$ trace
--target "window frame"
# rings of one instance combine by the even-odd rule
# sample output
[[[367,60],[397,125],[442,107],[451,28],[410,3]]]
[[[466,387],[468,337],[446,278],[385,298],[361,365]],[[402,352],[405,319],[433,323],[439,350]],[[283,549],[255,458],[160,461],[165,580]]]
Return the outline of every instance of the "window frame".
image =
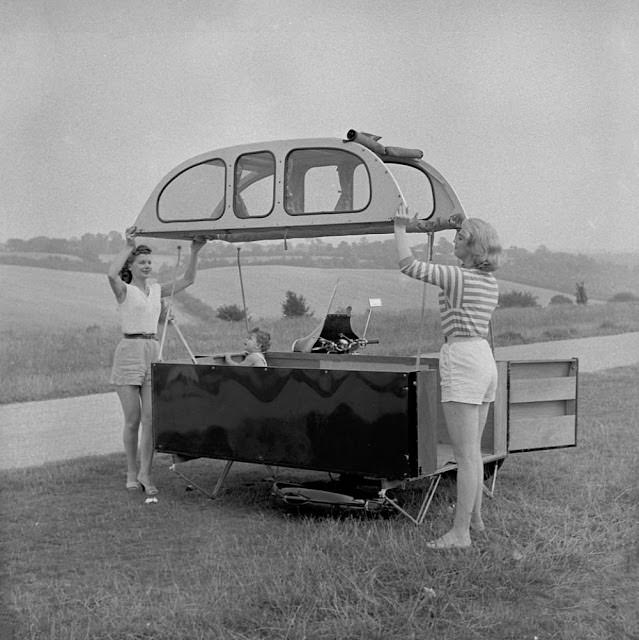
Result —
[[[324,216],[343,215],[350,215],[360,213],[367,210],[373,200],[373,183],[369,169],[362,157],[348,150],[335,147],[298,147],[288,151],[284,160],[283,197],[282,208],[286,215],[293,217],[320,215]],[[299,212],[291,211],[288,206],[289,202],[289,197],[287,193],[288,186],[290,182],[289,175],[289,164],[291,155],[305,151],[335,152],[341,155],[347,155],[352,157],[357,160],[353,174],[358,166],[363,166],[366,172],[366,176],[368,184],[368,198],[365,203],[361,208],[336,211],[332,210],[305,211]],[[309,170],[316,167],[327,166],[332,166],[337,167],[341,165],[337,164],[333,165],[327,164],[324,165],[316,164],[308,167],[304,172],[303,177],[305,177]]]
[[[249,151],[236,156],[233,166],[233,179],[231,199],[233,213],[236,219],[243,220],[261,219],[267,217],[272,214],[275,209],[277,201],[276,184],[277,186],[277,158],[273,151],[266,149]],[[247,182],[240,191],[238,188],[238,165],[242,158],[258,154],[267,154],[272,160],[273,171],[271,175],[273,181],[271,207],[266,213],[258,215],[250,215],[244,216],[238,215],[238,207],[236,206],[237,198],[240,197],[243,191],[260,180],[264,179],[268,176],[258,176],[249,181],[248,176],[243,179]]]
[[[174,176],[163,186],[156,199],[156,213],[158,220],[164,223],[186,223],[215,220],[219,220],[223,215],[226,208],[227,195],[226,194],[226,188],[228,177],[228,164],[221,158],[218,157],[214,158],[209,158],[200,162],[190,165],[179,172]],[[189,218],[163,218],[160,213],[160,204],[165,191],[179,178],[189,171],[197,167],[215,163],[221,163],[224,171],[222,197],[212,208],[211,214],[205,217]],[[218,209],[220,214],[215,215]]]

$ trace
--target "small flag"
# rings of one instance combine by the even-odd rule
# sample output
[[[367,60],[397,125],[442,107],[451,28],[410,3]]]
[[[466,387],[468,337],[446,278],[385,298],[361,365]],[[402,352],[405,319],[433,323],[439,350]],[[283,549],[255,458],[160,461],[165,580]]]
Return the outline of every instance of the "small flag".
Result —
[[[369,306],[372,307],[380,307],[382,306],[382,302],[381,298],[369,298]]]

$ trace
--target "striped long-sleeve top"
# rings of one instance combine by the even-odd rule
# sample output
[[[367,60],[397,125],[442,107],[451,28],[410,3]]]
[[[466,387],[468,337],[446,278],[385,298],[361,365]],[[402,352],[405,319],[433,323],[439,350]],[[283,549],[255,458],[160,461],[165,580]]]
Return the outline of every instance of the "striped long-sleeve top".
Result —
[[[447,337],[460,336],[473,336],[488,337],[490,319],[498,301],[498,284],[493,274],[476,269],[470,269],[456,266],[435,264],[419,261],[412,258],[405,258],[399,262],[401,272],[413,278],[421,280],[440,287],[439,305],[443,335]]]

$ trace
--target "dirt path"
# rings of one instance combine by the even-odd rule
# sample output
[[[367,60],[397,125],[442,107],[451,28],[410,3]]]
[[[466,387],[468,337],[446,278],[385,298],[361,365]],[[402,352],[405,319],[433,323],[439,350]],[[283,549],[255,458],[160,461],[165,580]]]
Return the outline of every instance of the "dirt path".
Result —
[[[109,393],[52,400],[0,405],[0,440],[4,454],[0,459],[0,469],[20,468],[84,456],[99,455],[122,451],[121,436],[121,412],[119,402],[115,393]],[[498,360],[558,359],[573,357],[579,357],[579,369],[582,373],[639,363],[639,331],[620,335],[549,342],[498,348],[495,353]]]

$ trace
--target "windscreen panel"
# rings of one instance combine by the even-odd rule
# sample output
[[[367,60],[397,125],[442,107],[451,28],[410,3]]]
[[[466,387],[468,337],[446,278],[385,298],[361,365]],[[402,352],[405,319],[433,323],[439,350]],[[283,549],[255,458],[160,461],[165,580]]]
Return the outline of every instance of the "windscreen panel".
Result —
[[[164,222],[208,220],[221,218],[225,205],[226,165],[223,160],[213,159],[190,167],[181,172],[170,181],[162,190],[157,201],[157,217]]]
[[[311,149],[294,150],[288,154],[285,165],[284,208],[289,215],[298,215],[324,213],[350,213],[364,210],[371,201],[371,182],[369,173],[362,159],[352,153],[339,149]]]

